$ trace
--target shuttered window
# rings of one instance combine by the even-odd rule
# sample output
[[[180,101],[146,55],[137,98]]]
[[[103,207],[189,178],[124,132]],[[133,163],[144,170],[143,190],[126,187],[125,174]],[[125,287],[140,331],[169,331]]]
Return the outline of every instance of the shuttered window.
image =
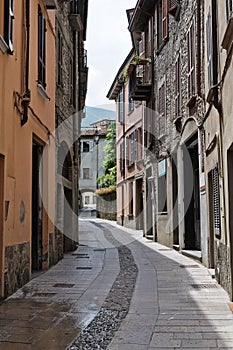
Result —
[[[213,54],[212,35],[212,28],[211,21],[212,23],[210,8],[209,9],[207,17],[206,28],[207,47],[207,57],[208,75],[208,84],[210,88],[213,84]]]
[[[188,94],[189,98],[190,98],[195,95],[196,91],[196,75],[195,77],[196,71],[196,39],[195,22],[193,21],[187,35],[188,56]]]
[[[130,135],[131,145],[131,162],[129,163],[134,164],[135,162],[135,145],[134,132]]]
[[[220,237],[221,233],[220,213],[220,203],[219,184],[219,177],[218,166],[216,166],[212,171],[212,188],[213,192],[212,196],[213,200],[213,214],[214,232],[217,237]]]
[[[175,68],[175,114],[176,118],[180,116],[181,100],[181,83],[180,78],[181,80],[180,69],[181,69],[180,62],[180,53],[176,61]]]
[[[124,95],[123,90],[119,93],[118,98],[118,119],[121,124],[124,123]]]
[[[159,116],[158,125],[158,130],[159,136],[161,136],[165,134],[166,122],[165,113],[166,103],[165,88],[165,84],[164,82],[160,88],[159,87],[158,94],[158,112]]]
[[[126,164],[127,168],[129,165],[129,137],[127,136],[125,140],[125,150]]]
[[[42,85],[45,89],[46,85],[46,21],[42,12],[40,6],[38,6],[38,83]]]
[[[4,3],[4,39],[9,48],[8,53],[12,54],[13,52],[13,41],[14,21],[14,0],[5,0]]]
[[[168,0],[159,0],[158,2],[155,10],[156,26],[155,25],[156,31],[155,36],[157,37],[156,44],[156,48],[159,50],[164,41],[168,36]]]
[[[124,157],[125,159],[124,152],[124,145],[122,142],[120,145],[120,171],[123,172],[125,168],[124,164],[125,160]]]

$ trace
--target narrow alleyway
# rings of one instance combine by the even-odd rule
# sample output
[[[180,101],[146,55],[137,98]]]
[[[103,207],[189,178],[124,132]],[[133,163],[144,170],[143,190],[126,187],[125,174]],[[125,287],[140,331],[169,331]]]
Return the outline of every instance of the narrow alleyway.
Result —
[[[207,269],[198,263],[166,247],[143,238],[141,231],[134,231],[120,227],[115,224],[94,218],[85,212],[80,220],[80,245],[76,252],[69,254],[53,268],[37,277],[8,299],[0,307],[0,349],[20,350],[35,349],[45,350],[107,349],[112,350],[181,349],[233,349],[233,315],[228,305],[229,299],[226,293],[211,277]]]

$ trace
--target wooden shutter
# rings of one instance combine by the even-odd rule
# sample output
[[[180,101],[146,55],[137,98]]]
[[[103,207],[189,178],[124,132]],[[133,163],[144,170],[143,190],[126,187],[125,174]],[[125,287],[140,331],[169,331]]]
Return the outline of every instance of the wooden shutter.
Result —
[[[135,162],[139,161],[138,160],[138,130],[136,129],[134,133],[134,144],[135,158]]]
[[[167,38],[168,34],[168,0],[162,0],[162,38],[163,40]]]
[[[46,87],[46,21],[39,5],[38,10],[38,82],[44,87]]]
[[[125,151],[126,165],[128,168],[129,164],[129,137],[127,136],[125,140]]]
[[[4,3],[4,39],[7,44],[9,48],[8,53],[12,54],[13,52],[13,32],[14,28],[13,24],[14,20],[14,0],[5,0]]]
[[[188,55],[188,90],[189,98],[190,98],[195,95],[196,89],[196,78],[195,74],[196,68],[195,70],[196,62],[196,38],[195,25],[194,21],[193,21],[187,35]]]
[[[133,132],[130,137],[131,139],[131,164],[134,164],[135,162],[135,150],[134,152],[135,147],[134,138],[134,132]]]
[[[214,225],[214,231],[215,235],[219,237],[221,233],[220,227],[221,229],[220,216],[220,204],[219,185],[219,177],[218,166],[216,166],[212,171],[212,178],[213,200],[213,207]]]
[[[211,16],[210,9],[209,9],[207,17],[206,28],[207,47],[207,57],[208,75],[208,82],[210,88],[213,84],[213,55],[212,36],[212,28],[211,21],[212,23]]]

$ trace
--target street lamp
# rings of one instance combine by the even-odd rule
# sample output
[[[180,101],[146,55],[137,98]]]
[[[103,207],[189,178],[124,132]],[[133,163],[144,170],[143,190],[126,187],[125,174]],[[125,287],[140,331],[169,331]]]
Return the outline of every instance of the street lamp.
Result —
[[[97,134],[97,130],[96,133],[94,136],[94,142],[96,146],[96,187],[98,190],[98,185],[97,180],[99,176],[98,173],[98,151],[99,135]]]

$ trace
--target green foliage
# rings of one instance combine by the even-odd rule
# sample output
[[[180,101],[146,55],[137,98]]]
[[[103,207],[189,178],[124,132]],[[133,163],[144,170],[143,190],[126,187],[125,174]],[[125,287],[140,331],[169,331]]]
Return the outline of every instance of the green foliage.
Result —
[[[107,174],[103,175],[97,179],[97,183],[99,188],[107,188],[116,184],[116,166],[115,166],[107,171],[110,171]]]
[[[111,186],[115,186],[116,184],[116,173],[117,169],[116,162],[116,127],[115,123],[111,123],[108,128],[108,132],[106,138],[106,145],[104,149],[105,155],[104,161],[103,164],[105,171],[105,175],[102,176],[97,179],[97,183],[99,188],[107,188]]]

